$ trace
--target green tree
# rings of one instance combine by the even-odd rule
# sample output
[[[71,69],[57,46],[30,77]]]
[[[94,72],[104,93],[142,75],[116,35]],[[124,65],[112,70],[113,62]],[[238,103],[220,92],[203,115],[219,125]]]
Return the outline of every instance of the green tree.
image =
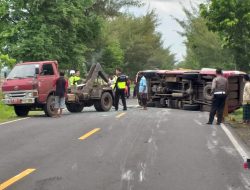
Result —
[[[201,4],[201,12],[202,16],[208,20],[208,26],[210,30],[218,32],[222,36],[223,40],[225,46],[233,50],[233,54],[238,68],[245,71],[250,71],[250,65],[249,61],[250,57],[250,50],[249,52],[250,46],[250,0],[212,0],[207,4]]]
[[[121,12],[120,12],[123,7],[136,6],[141,6],[142,4],[140,0],[95,0],[95,2],[91,8],[90,9],[90,10],[95,12],[99,15],[101,15],[105,17],[113,17],[117,16],[122,15]]]
[[[120,46],[120,43],[117,41],[112,41],[108,46],[104,48],[104,51],[102,57],[102,63],[104,67],[106,72],[109,74],[113,74],[115,69],[116,68],[118,67],[119,68],[123,66],[124,60],[124,53]]]
[[[11,58],[7,55],[0,54],[0,72],[4,66],[5,67],[12,68],[16,62],[16,60]]]
[[[215,32],[209,31],[206,19],[202,18],[194,9],[193,12],[183,9],[187,17],[186,21],[176,19],[184,31],[179,33],[187,39],[185,43],[187,50],[187,54],[184,62],[181,63],[177,66],[191,69],[212,68],[220,67],[226,69],[234,69],[235,67],[234,61],[231,53],[230,49],[223,48],[223,42],[219,34]]]
[[[172,69],[175,63],[175,56],[169,52],[169,48],[163,48],[162,37],[156,30],[158,23],[157,17],[153,11],[141,17],[136,17],[129,15],[123,15],[111,20],[106,26],[105,31],[105,39],[113,38],[119,40],[120,46],[124,53],[124,62],[122,67],[127,74],[133,77],[139,70],[152,69]],[[116,68],[115,64],[113,67]]]
[[[84,54],[88,49],[88,45],[100,35],[101,19],[95,14],[91,13],[86,16],[84,11],[92,5],[92,0],[74,0],[70,1],[64,0],[39,1],[27,0],[1,0],[0,9],[0,26],[5,26],[0,29],[0,44],[2,48],[1,51],[17,59],[17,61],[32,61],[54,59],[58,60],[62,68],[80,68],[84,66],[85,57]]]

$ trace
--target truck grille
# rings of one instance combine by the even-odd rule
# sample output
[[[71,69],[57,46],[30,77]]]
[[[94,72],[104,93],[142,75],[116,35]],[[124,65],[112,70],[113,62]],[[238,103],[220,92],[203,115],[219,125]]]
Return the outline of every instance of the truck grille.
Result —
[[[26,96],[26,93],[24,92],[14,92],[16,93],[11,93],[9,94],[10,98],[21,98]]]

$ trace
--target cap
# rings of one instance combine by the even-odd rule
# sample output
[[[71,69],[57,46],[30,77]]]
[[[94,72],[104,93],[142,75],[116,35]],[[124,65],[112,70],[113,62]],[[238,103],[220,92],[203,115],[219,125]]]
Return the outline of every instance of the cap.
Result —
[[[75,71],[74,70],[70,70],[70,74],[75,74]]]

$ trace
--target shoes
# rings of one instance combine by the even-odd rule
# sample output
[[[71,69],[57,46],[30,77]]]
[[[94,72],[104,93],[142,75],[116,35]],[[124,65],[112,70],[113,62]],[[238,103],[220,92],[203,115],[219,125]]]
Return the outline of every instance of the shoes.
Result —
[[[205,123],[208,125],[212,125],[212,123],[210,122]]]
[[[216,125],[221,125],[221,123],[216,123]]]
[[[124,108],[123,111],[127,111],[127,108]]]

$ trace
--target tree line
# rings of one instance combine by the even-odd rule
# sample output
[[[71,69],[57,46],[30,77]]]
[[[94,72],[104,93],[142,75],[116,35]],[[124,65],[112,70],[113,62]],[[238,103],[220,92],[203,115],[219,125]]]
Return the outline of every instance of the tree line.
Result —
[[[190,10],[182,8],[186,15],[186,20],[175,19],[183,29],[179,34],[185,37],[186,55],[182,62],[176,63],[175,56],[168,47],[164,47],[161,34],[156,29],[159,24],[157,14],[153,11],[147,13],[143,16],[137,17],[132,14],[121,11],[129,7],[139,7],[143,5],[142,1],[137,0],[36,0],[0,0],[0,69],[5,65],[13,66],[13,62],[47,60],[58,60],[62,69],[80,69],[83,73],[95,62],[101,63],[108,74],[112,74],[116,67],[121,67],[129,75],[133,77],[138,70],[151,69],[166,69],[181,68],[198,69],[206,67],[214,68],[219,66],[225,69],[236,69],[250,72],[250,34],[250,0],[211,0],[199,6]]]
[[[157,15],[152,11],[141,17],[136,17],[130,14],[122,12],[122,8],[134,6],[140,7],[143,3],[138,0],[36,0],[0,0],[0,55],[2,55],[10,57],[18,62],[23,61],[58,60],[61,69],[80,69],[84,73],[90,67],[92,63],[100,62],[108,74],[112,74],[116,67],[121,67],[133,77],[138,70],[149,69],[170,69],[174,67],[175,61],[175,56],[170,52],[169,48],[164,48],[161,34],[155,31],[158,25]]]
[[[205,4],[201,4],[198,9],[193,6],[191,11],[184,8],[187,19],[183,20],[176,19],[184,31],[179,33],[186,38],[185,44],[187,48],[187,54],[184,61],[178,64],[178,67],[183,67],[195,69],[198,69],[206,67],[210,67],[214,68],[219,67],[226,69],[234,69],[241,70],[246,72],[250,71],[250,22],[250,0],[212,0]]]

